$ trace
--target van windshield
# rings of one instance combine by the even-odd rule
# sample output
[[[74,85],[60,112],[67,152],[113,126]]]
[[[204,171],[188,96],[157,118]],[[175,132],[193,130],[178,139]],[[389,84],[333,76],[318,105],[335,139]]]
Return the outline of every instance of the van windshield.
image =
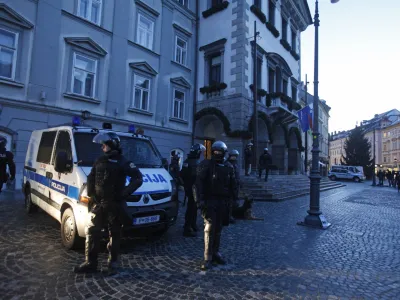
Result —
[[[125,136],[120,136],[121,141],[122,153],[127,160],[132,162],[140,168],[158,168],[162,166],[162,162],[149,140],[147,140]],[[92,142],[95,133],[88,133],[76,132],[74,136],[76,151],[79,166],[92,167],[96,159],[102,155],[101,145]]]

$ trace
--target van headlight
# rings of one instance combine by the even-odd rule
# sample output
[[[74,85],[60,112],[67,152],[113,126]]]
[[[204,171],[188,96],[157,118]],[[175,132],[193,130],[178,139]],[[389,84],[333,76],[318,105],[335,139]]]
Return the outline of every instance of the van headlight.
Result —
[[[87,187],[85,186],[81,193],[79,197],[79,202],[84,205],[88,206],[89,202],[90,202],[90,198],[87,194]]]
[[[171,194],[174,195],[177,193],[176,181],[174,180],[172,180],[170,181],[171,185]]]

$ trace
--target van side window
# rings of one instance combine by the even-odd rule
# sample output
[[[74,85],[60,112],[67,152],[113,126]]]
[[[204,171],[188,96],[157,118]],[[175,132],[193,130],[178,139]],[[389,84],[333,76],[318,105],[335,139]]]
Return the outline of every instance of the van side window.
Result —
[[[37,162],[48,164],[49,164],[51,160],[51,156],[55,139],[57,131],[49,131],[47,132],[43,132],[39,146],[37,157]]]
[[[67,156],[69,160],[73,160],[72,159],[71,139],[69,133],[66,131],[59,131],[59,133],[57,139],[55,150],[52,161],[53,166],[54,165],[54,161],[56,156],[57,156],[58,152],[63,151],[67,153]]]

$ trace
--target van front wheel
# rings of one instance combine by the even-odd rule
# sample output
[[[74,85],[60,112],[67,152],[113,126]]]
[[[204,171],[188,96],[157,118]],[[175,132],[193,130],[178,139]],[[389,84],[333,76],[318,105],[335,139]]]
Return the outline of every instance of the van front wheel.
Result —
[[[61,225],[61,237],[63,246],[68,249],[72,249],[76,248],[79,243],[80,238],[79,237],[77,230],[75,218],[73,212],[71,208],[67,208],[64,212],[62,216]]]
[[[352,179],[356,182],[360,182],[360,178],[359,177],[355,177]]]

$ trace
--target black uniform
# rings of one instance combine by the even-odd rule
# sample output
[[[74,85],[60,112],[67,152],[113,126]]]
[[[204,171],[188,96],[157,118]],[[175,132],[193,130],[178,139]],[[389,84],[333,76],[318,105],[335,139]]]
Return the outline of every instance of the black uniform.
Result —
[[[182,170],[180,172],[180,176],[182,179],[184,184],[185,194],[188,198],[187,208],[185,216],[184,232],[188,233],[192,230],[197,231],[197,208],[194,199],[192,187],[196,181],[196,169],[200,161],[196,154],[188,154],[188,158],[183,162]]]
[[[197,202],[205,222],[204,235],[205,246],[204,261],[207,262],[214,260],[218,262],[222,260],[219,251],[222,226],[229,226],[229,208],[230,202],[237,196],[237,188],[235,174],[233,167],[227,160],[222,163],[218,163],[213,158],[210,160],[203,160],[199,165],[197,169],[196,188],[197,192],[196,197],[198,197]]]
[[[170,174],[176,181],[179,177],[179,163],[180,157],[176,154],[172,156],[170,166]]]
[[[235,198],[233,202],[233,207],[235,207],[239,204],[237,202],[239,191],[240,186],[241,188],[240,175],[240,171],[238,165],[237,160],[228,160],[231,164],[234,169],[236,184],[236,193]]]
[[[247,146],[245,150],[245,156],[244,154],[245,162],[245,175],[248,176],[249,176],[250,169],[253,152],[252,154],[252,148],[248,146]]]
[[[0,150],[0,193],[1,193],[4,182],[5,183],[10,179],[11,181],[15,179],[16,168],[15,165],[13,158],[14,158],[13,154],[5,149],[5,147],[1,147]],[[10,173],[10,178],[8,178],[7,171],[7,165],[8,165]]]
[[[259,178],[261,178],[262,172],[264,169],[266,172],[265,177],[265,181],[269,180],[268,179],[269,170],[270,166],[272,163],[272,156],[267,152],[263,154],[262,154],[259,159]]]
[[[109,257],[108,262],[109,266],[117,261],[119,252],[121,233],[122,201],[140,187],[143,181],[141,172],[134,164],[126,160],[118,150],[112,150],[99,158],[95,163],[87,179],[88,191],[88,195],[94,200],[90,212],[90,218],[85,228],[86,238],[86,247],[85,252],[86,258],[86,262],[77,269],[76,272],[92,270],[97,268],[97,262],[101,229],[107,224],[109,232],[110,240],[107,246],[109,253]],[[127,175],[131,178],[129,185],[125,187]]]

